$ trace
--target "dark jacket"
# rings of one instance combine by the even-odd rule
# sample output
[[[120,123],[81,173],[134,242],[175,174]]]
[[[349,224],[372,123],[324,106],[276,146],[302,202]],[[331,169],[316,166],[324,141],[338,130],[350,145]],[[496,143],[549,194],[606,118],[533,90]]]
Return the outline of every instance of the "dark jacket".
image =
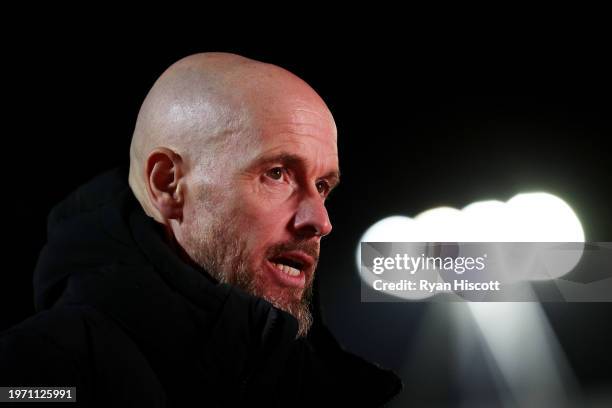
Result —
[[[145,214],[128,187],[126,169],[117,169],[96,178],[80,188],[52,210],[48,220],[48,241],[41,253],[34,277],[36,315],[0,335],[0,385],[77,386],[77,405],[118,406],[128,404],[150,407],[223,406],[327,406],[336,402],[346,406],[381,406],[399,392],[402,384],[395,375],[343,350],[323,324],[317,307],[313,308],[315,322],[307,339],[295,340],[297,321],[290,315],[257,298],[229,285],[216,283],[206,272],[197,270],[181,260],[163,240],[159,225]]]

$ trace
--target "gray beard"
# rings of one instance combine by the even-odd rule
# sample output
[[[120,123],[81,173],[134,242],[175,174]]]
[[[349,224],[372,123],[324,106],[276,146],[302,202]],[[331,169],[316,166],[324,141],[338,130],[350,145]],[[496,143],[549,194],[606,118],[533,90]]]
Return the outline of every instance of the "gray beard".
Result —
[[[274,296],[266,292],[265,282],[263,278],[265,271],[260,269],[254,270],[249,270],[247,261],[248,257],[246,241],[241,239],[241,235],[236,225],[230,221],[225,223],[217,222],[204,228],[197,223],[194,231],[186,229],[183,238],[182,246],[191,259],[221,283],[226,283],[239,288],[254,296],[265,299],[277,308],[287,312],[298,320],[298,330],[297,337],[305,337],[312,324],[312,315],[309,307],[312,296],[312,276],[307,284],[300,298],[301,289],[291,288],[285,288],[280,295]],[[279,244],[269,249],[270,255],[287,249],[299,247],[300,245]]]

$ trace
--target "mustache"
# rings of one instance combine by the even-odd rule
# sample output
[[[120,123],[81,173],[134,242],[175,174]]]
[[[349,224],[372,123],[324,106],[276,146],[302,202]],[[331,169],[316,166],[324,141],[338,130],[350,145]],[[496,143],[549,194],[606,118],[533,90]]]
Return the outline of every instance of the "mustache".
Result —
[[[266,254],[267,258],[278,256],[285,252],[292,251],[301,251],[313,258],[315,265],[318,263],[319,258],[320,246],[320,242],[306,241],[297,241],[293,242],[287,242],[279,243],[274,245],[268,249]]]

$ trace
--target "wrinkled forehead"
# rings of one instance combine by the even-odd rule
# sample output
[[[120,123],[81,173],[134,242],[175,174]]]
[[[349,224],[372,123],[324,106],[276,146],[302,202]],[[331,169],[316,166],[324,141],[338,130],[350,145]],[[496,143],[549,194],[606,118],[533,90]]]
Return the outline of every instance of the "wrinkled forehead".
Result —
[[[264,150],[273,148],[278,145],[293,144],[296,149],[304,148],[315,149],[319,154],[337,156],[337,131],[333,117],[325,105],[321,100],[314,97],[307,98],[294,96],[284,97],[254,105],[251,117],[251,123],[253,130],[253,148],[258,148]]]
[[[225,166],[244,168],[253,160],[267,153],[281,152],[299,156],[303,156],[304,160],[326,168],[338,167],[337,134],[335,122],[331,113],[322,99],[308,84],[291,74],[274,67],[270,67],[254,73],[249,71],[233,76],[222,83],[223,104],[219,104],[230,119],[217,139],[224,148],[220,149],[228,153],[217,157],[225,162]],[[227,116],[222,112],[216,112],[223,116]]]
[[[243,171],[267,163],[274,165],[286,161],[289,157],[296,163],[301,163],[302,168],[312,174],[339,173],[336,127],[329,111],[312,104],[297,101],[293,103],[288,103],[284,105],[276,105],[272,104],[260,107],[256,115],[252,117],[252,131],[248,133],[248,142],[241,147],[242,155],[239,166]]]

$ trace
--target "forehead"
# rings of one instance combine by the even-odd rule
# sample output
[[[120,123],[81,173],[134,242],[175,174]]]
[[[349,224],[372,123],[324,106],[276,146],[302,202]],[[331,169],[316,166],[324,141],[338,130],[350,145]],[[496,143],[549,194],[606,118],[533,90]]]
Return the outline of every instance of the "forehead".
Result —
[[[324,105],[297,100],[290,103],[264,105],[258,109],[252,119],[253,131],[249,145],[251,159],[267,155],[271,155],[281,151],[301,156],[307,161],[326,167],[338,167],[337,134],[335,123],[331,114]]]

